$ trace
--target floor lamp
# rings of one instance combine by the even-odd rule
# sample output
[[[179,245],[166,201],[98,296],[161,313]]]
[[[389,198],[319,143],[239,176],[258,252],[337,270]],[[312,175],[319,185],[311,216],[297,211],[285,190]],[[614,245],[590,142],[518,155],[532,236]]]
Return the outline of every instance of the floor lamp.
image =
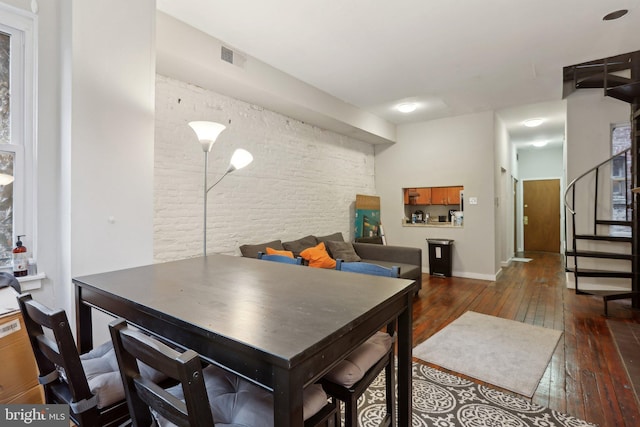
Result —
[[[236,149],[231,158],[229,166],[223,175],[212,185],[208,186],[208,155],[220,133],[227,127],[218,123],[206,121],[193,121],[188,124],[195,132],[200,142],[205,155],[204,166],[204,207],[203,238],[203,250],[204,256],[207,256],[207,193],[214,187],[227,175],[232,172],[243,168],[253,161],[253,156],[247,151],[243,149]]]

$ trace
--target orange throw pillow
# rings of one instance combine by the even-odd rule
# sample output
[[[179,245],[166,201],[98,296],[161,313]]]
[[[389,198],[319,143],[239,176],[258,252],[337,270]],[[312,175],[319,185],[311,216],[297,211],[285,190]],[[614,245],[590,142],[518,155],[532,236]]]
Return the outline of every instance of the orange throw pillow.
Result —
[[[267,255],[279,255],[294,258],[293,253],[292,251],[280,250],[278,250],[268,247],[267,246],[266,251]]]
[[[314,247],[308,248],[304,250],[300,253],[300,256],[307,261],[310,267],[332,269],[336,268],[336,261],[330,257],[326,250],[324,242],[322,242]]]

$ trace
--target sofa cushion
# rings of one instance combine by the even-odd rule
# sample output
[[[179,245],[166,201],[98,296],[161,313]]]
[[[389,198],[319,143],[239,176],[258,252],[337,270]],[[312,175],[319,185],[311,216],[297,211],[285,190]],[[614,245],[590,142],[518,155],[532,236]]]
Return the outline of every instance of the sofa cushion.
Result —
[[[330,235],[324,236],[316,236],[316,238],[318,243],[323,242],[328,243],[326,242],[333,241],[344,242],[344,240],[343,236],[341,232],[337,232]]]
[[[290,258],[294,258],[293,254],[291,251],[283,250],[277,250],[267,246],[266,251],[267,255],[278,255],[285,256]]]
[[[326,250],[324,242],[322,242],[317,245],[313,247],[303,250],[300,254],[301,257],[305,259],[310,267],[333,269],[336,267],[336,261],[330,257]]]
[[[275,240],[273,241],[259,244],[249,245],[244,245],[240,246],[240,250],[243,256],[253,258],[258,258],[258,252],[267,253],[267,247],[271,247],[272,249],[281,250],[285,249],[282,244],[281,240]]]
[[[308,248],[316,246],[318,243],[315,236],[309,235],[304,237],[297,240],[284,242],[282,243],[283,249],[285,249],[293,252],[294,257],[301,255],[301,252]]]
[[[326,246],[331,257],[335,259],[341,259],[346,262],[354,262],[361,261],[361,259],[354,250],[353,246],[350,242],[326,241]]]

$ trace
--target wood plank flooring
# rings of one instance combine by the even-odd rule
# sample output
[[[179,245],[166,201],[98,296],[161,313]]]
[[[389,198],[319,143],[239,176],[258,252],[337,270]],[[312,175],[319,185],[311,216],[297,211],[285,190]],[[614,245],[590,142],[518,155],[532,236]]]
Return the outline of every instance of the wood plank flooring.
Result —
[[[532,399],[536,403],[586,420],[604,427],[640,426],[640,406],[604,316],[602,299],[594,296],[576,295],[573,290],[566,288],[563,258],[560,254],[527,252],[523,255],[533,260],[529,262],[512,262],[495,282],[451,277],[446,279],[423,274],[423,288],[414,302],[414,346],[425,340],[468,310],[564,331],[550,363]],[[632,309],[629,300],[609,301],[609,319],[640,324],[640,312]]]

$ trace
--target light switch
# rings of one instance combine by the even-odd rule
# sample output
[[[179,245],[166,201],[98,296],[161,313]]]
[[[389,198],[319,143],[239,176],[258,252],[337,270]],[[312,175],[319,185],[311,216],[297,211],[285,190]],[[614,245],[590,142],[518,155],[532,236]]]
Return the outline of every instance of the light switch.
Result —
[[[476,205],[478,204],[478,200],[477,197],[469,197],[469,204],[472,205]]]

